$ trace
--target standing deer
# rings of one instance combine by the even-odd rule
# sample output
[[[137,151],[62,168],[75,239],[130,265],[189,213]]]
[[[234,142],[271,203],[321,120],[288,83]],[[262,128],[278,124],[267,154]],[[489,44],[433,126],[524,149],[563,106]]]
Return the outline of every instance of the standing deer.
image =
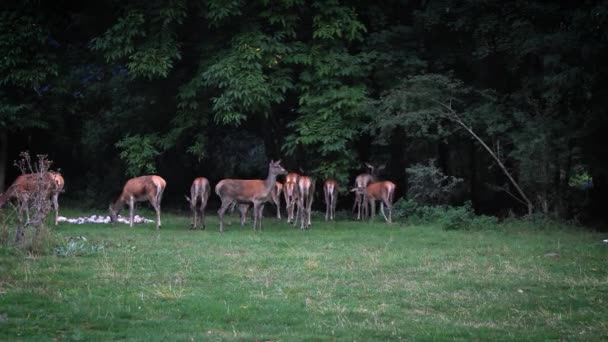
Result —
[[[205,221],[205,210],[210,193],[210,184],[207,178],[203,177],[197,177],[193,182],[191,186],[190,193],[190,197],[185,196],[187,200],[190,204],[191,209],[193,213],[193,219],[192,224],[190,229],[197,230],[197,218],[199,211],[201,216],[202,229],[204,230],[206,228]],[[200,198],[200,206],[198,209],[197,206]]]
[[[276,187],[272,189],[271,196],[272,201],[277,208],[277,218],[279,219],[281,218],[280,213],[280,196],[283,186],[280,182],[276,182]],[[248,210],[249,210],[250,206],[247,202],[238,204],[238,208],[240,219],[240,224],[242,228],[246,222]],[[231,214],[233,213],[236,206],[237,206],[237,202],[234,202],[231,207]]]
[[[361,195],[364,202],[368,203],[371,208],[371,219],[373,219],[375,215],[375,202],[380,201],[381,212],[388,224],[392,222],[392,205],[394,197],[394,193],[396,186],[393,182],[387,181],[381,181],[369,184],[367,187],[357,187],[351,190],[351,191]],[[384,211],[384,205],[386,205],[388,212],[388,218]],[[366,204],[363,211],[367,211],[367,206]],[[363,214],[367,217],[367,212]]]
[[[59,206],[58,199],[59,195],[63,190],[65,182],[60,173],[52,171],[48,171],[41,176],[38,174],[33,173],[20,175],[9,187],[4,193],[0,195],[0,208],[2,208],[9,200],[14,199],[20,202],[20,217],[22,208],[25,209],[27,221],[30,221],[28,198],[29,200],[29,194],[35,191],[48,191],[50,197],[55,211],[55,226],[58,226],[58,212]],[[42,184],[37,184],[38,182],[42,182]]]
[[[306,176],[300,176],[297,183],[298,199],[298,203],[297,214],[295,220],[294,225],[297,225],[297,220],[299,216],[301,220],[301,229],[307,229],[311,224],[311,208],[313,200],[315,187],[314,181],[310,177]]]
[[[287,172],[280,164],[280,160],[275,162],[271,161],[268,168],[268,177],[264,180],[254,180],[226,179],[222,180],[216,185],[215,190],[216,194],[220,197],[222,203],[218,213],[220,220],[220,232],[223,232],[223,217],[225,212],[234,202],[245,203],[253,203],[254,227],[254,232],[257,226],[262,231],[263,204],[271,199],[272,188],[276,187],[276,176],[287,174]]]
[[[162,195],[166,186],[166,181],[158,175],[147,175],[130,179],[126,182],[120,195],[117,200],[110,204],[109,208],[110,214],[110,218],[112,223],[116,222],[118,214],[126,202],[129,204],[130,214],[130,227],[133,227],[134,206],[135,202],[149,201],[155,210],[157,218],[156,223],[157,231],[161,226],[161,220],[160,216],[161,212],[161,205]]]
[[[355,187],[359,188],[363,188],[372,182],[376,181],[377,172],[385,168],[385,165],[382,165],[377,168],[368,163],[364,163],[371,172],[358,175],[355,180]],[[368,204],[363,201],[363,195],[359,193],[355,192],[355,200],[353,208],[353,212],[357,207],[357,220],[361,220],[362,206]],[[365,208],[363,212],[364,212],[364,219],[367,212],[367,208]]]
[[[338,184],[336,180],[332,179],[327,179],[324,183],[323,187],[326,206],[325,220],[334,220],[335,216],[335,212],[337,203],[338,189]]]
[[[295,207],[297,203],[298,199],[297,183],[300,176],[296,173],[290,173],[286,175],[286,180],[284,184],[283,191],[286,204],[287,217],[287,222],[291,223],[295,221]]]

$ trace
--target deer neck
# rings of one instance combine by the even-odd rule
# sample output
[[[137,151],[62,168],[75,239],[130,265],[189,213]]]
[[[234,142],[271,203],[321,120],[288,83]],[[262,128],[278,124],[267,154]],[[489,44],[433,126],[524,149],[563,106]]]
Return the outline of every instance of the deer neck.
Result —
[[[112,203],[112,209],[115,211],[121,210],[124,205],[125,201],[124,201],[122,196],[119,197],[119,198]]]
[[[276,182],[277,174],[269,170],[268,176],[264,182],[265,184],[265,193],[270,193],[271,191],[273,186],[276,186]]]

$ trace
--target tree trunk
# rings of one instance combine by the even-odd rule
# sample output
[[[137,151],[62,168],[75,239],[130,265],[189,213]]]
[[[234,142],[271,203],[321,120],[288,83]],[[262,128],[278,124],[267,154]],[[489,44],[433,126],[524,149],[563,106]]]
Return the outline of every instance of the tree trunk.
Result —
[[[0,193],[4,193],[4,188],[6,175],[7,163],[8,138],[6,130],[0,129]]]

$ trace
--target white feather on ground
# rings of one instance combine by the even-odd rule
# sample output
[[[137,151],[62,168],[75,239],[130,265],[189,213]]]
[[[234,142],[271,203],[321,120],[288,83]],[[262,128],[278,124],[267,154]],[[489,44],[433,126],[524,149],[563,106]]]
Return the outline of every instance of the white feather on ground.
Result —
[[[58,222],[66,222],[75,224],[94,223],[110,223],[111,221],[109,216],[102,216],[93,215],[87,216],[73,218],[69,218],[62,216],[58,216]],[[135,223],[152,223],[156,221],[137,215],[135,215],[133,221]],[[130,222],[129,218],[118,215],[117,221],[122,223],[129,224]]]

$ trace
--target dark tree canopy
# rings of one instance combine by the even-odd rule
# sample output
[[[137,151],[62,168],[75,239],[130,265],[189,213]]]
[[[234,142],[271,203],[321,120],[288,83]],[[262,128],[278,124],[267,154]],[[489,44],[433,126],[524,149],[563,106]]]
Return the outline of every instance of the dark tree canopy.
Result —
[[[313,1],[291,0],[225,1],[154,0],[78,2],[5,1],[0,11],[0,187],[13,180],[18,171],[10,166],[21,150],[47,154],[66,176],[66,197],[91,206],[105,205],[127,177],[158,172],[168,181],[167,200],[178,206],[193,177],[205,175],[214,183],[225,177],[264,177],[266,160],[282,158],[287,169],[303,169],[320,181],[331,176],[349,185],[367,162],[388,165],[381,178],[394,180],[402,196],[408,187],[406,168],[432,161],[446,174],[463,179],[464,200],[471,200],[478,211],[498,214],[525,213],[529,204],[535,211],[567,218],[598,218],[606,214],[599,205],[608,192],[608,167],[602,142],[608,126],[608,62],[608,1],[555,2],[551,1]]]

